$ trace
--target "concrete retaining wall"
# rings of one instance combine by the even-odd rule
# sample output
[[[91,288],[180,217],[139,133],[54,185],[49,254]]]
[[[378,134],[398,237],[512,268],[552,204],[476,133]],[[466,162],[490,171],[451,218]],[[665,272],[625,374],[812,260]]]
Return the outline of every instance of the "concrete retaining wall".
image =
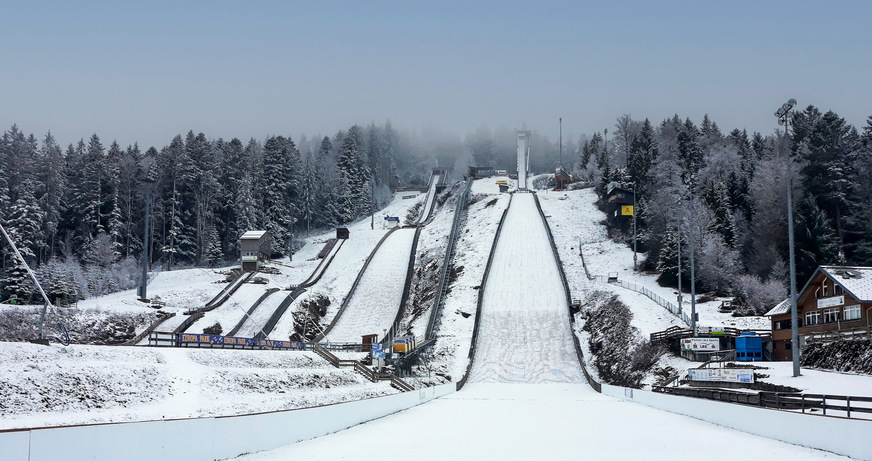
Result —
[[[126,461],[166,459],[183,459],[187,461],[223,459],[254,452],[272,449],[334,432],[406,409],[453,392],[456,386],[452,383],[388,396],[318,407],[249,415],[158,421],[27,429],[0,432],[0,461],[99,460],[122,459]]]
[[[745,432],[811,448],[823,450],[863,460],[872,461],[872,421],[834,417],[815,416],[798,413],[664,394],[603,384],[601,393],[622,399],[635,402],[663,410],[692,417]]]

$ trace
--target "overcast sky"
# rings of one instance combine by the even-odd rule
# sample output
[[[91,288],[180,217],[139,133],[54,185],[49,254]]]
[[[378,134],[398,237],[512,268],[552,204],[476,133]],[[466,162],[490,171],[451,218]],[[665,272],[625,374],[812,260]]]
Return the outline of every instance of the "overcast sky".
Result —
[[[269,135],[332,134],[355,123],[391,121],[398,129],[444,131],[461,136],[482,126],[534,129],[556,141],[560,116],[566,137],[614,127],[615,118],[625,113],[657,122],[675,113],[699,123],[706,112],[725,131],[738,127],[770,134],[777,126],[774,111],[789,98],[840,114],[859,128],[872,113],[872,1],[650,1],[618,2],[544,1],[530,2],[298,1],[47,2],[30,0],[6,3],[0,21],[0,132],[14,124],[41,139],[50,129],[62,146],[97,132],[106,146],[115,138],[123,147],[136,141],[143,147],[167,145],[174,135],[192,130],[214,138],[260,138]]]

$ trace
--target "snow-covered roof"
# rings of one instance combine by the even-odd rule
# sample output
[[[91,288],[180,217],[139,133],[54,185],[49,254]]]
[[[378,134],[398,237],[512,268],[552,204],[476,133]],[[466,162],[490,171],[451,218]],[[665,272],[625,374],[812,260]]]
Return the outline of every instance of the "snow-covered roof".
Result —
[[[859,302],[867,302],[872,301],[872,267],[825,266],[820,266],[818,269],[835,282],[842,286],[843,289],[854,297]]]
[[[790,312],[790,308],[789,297],[782,301],[770,310],[763,315],[766,316],[771,316],[783,314]]]
[[[815,277],[818,272],[822,273],[839,285],[858,302],[868,302],[872,301],[872,267],[848,266],[820,266],[815,272],[803,288],[799,291],[798,295],[804,292]],[[778,304],[765,314],[765,316],[771,316],[783,314],[790,312],[789,298]]]
[[[259,230],[255,230],[257,231],[248,231],[243,234],[240,238],[242,240],[247,240],[251,239],[254,240],[262,238],[266,233],[268,231]]]

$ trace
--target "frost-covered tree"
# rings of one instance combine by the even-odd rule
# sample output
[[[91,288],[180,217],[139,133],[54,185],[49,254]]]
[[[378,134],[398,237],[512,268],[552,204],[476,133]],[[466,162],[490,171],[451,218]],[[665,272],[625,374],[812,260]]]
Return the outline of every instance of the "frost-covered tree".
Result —
[[[28,180],[20,184],[20,190],[16,199],[9,210],[5,225],[7,232],[28,265],[35,268],[37,261],[37,253],[42,234],[43,212],[39,207],[33,194],[34,184]],[[36,291],[25,266],[18,258],[11,255],[7,255],[11,260],[0,280],[6,296],[15,295],[22,299],[27,299]]]
[[[41,227],[45,237],[41,243],[38,260],[44,262],[50,259],[55,249],[61,224],[61,217],[65,210],[63,198],[67,185],[65,180],[63,152],[50,132],[45,137],[36,157],[37,200],[43,212],[44,220]]]
[[[298,194],[300,155],[293,141],[281,136],[269,138],[264,145],[263,192],[263,222],[265,230],[269,231],[278,246],[284,247],[290,236],[290,227],[296,219],[297,212],[295,203]]]

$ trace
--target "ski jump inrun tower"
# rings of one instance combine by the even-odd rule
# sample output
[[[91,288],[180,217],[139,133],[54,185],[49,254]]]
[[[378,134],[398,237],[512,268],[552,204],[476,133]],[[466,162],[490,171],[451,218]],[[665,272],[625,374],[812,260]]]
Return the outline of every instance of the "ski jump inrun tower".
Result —
[[[519,130],[517,131],[518,177],[518,190],[527,190],[527,173],[529,166],[530,140],[531,136],[531,131],[527,130]]]

